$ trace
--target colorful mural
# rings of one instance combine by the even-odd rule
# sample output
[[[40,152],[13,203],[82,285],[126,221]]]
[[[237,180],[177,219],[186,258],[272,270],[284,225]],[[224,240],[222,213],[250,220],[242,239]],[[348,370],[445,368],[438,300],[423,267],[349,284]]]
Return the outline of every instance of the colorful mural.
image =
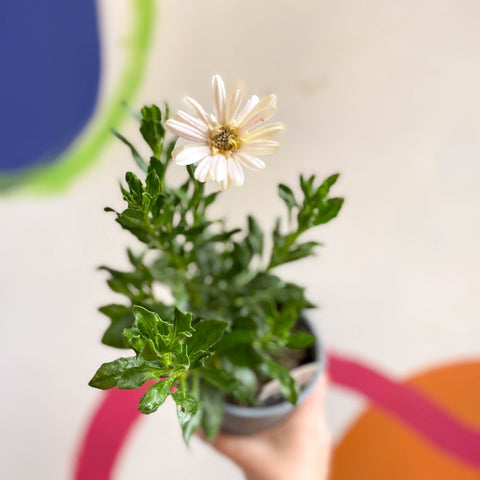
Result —
[[[119,227],[101,208],[122,199],[116,194],[127,164],[128,151],[114,145],[111,127],[134,139],[136,126],[127,122],[126,101],[134,111],[144,102],[179,104],[187,91],[209,100],[208,78],[218,72],[233,82],[238,79],[262,94],[277,93],[280,119],[287,127],[276,159],[242,188],[226,192],[218,209],[232,220],[253,212],[266,225],[278,214],[271,196],[278,182],[289,183],[301,171],[324,175],[342,172],[341,194],[348,198],[342,216],[320,240],[327,244],[318,259],[286,273],[304,284],[322,309],[314,313],[330,350],[331,422],[336,446],[331,480],[480,480],[480,313],[478,300],[480,179],[480,62],[479,3],[460,0],[446,5],[430,0],[419,2],[321,2],[310,0],[295,5],[274,0],[234,2],[135,0],[83,0],[79,2],[2,0],[0,4],[0,137],[0,216],[2,220],[0,296],[2,379],[10,393],[1,397],[2,419],[0,477],[11,480],[33,478],[91,480],[159,478],[149,461],[162,448],[169,451],[165,476],[183,467],[183,478],[240,479],[244,476],[198,442],[187,453],[172,409],[145,418],[136,411],[140,392],[115,390],[104,394],[86,386],[96,367],[112,353],[99,343],[106,321],[95,309],[113,300],[100,274],[95,271],[98,264],[123,265],[126,247]]]
[[[354,394],[363,396],[372,403],[340,441],[334,452],[332,480],[383,480],[386,476],[393,480],[424,480],[425,478],[471,480],[480,478],[480,409],[478,403],[480,396],[480,363],[472,361],[439,368],[419,375],[406,382],[398,382],[359,362],[331,352],[328,359],[329,373],[333,385],[349,389]],[[75,461],[75,480],[108,480],[132,426],[144,416],[137,411],[138,401],[148,388],[144,388],[139,391],[124,391],[115,389],[105,393],[82,439],[78,456]]]
[[[60,0],[48,0],[40,3],[8,0],[0,6],[2,25],[0,32],[0,57],[6,60],[2,71],[11,73],[2,76],[1,102],[2,106],[2,153],[0,161],[0,191],[19,186],[27,186],[33,192],[48,192],[61,190],[70,185],[74,178],[96,161],[101,150],[111,137],[110,129],[119,125],[127,113],[122,104],[131,101],[140,84],[144,71],[154,20],[154,0],[131,0],[131,27],[123,43],[127,56],[122,72],[117,79],[115,88],[102,103],[102,107],[96,110],[101,71],[101,54],[97,12],[94,0],[78,2],[64,2]],[[88,133],[82,135],[83,129],[90,123]]]
[[[438,367],[422,373],[404,382],[395,383],[382,378],[356,364],[350,374],[358,373],[358,379],[354,382],[359,389],[369,393],[372,404],[352,425],[337,447],[334,455],[332,480],[378,480],[387,478],[393,480],[422,480],[430,478],[438,480],[480,480],[480,362],[476,360],[456,363]],[[348,366],[337,359],[332,373],[334,380],[339,373],[344,385],[348,387]]]

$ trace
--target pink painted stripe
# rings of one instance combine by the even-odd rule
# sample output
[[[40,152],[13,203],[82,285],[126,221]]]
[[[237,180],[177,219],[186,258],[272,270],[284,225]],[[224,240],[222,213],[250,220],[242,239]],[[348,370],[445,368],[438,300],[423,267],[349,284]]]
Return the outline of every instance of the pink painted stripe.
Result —
[[[419,434],[440,448],[462,461],[475,467],[480,467],[480,433],[464,425],[453,417],[445,410],[435,405],[431,399],[411,387],[394,382],[383,375],[356,361],[342,357],[334,353],[329,354],[329,373],[333,382],[362,394],[383,410],[388,412],[411,427]],[[110,480],[115,463],[130,431],[135,423],[142,415],[137,409],[140,398],[145,392],[149,385],[136,390],[120,390],[114,389],[104,392],[102,400],[89,424],[79,450],[74,476],[75,480]]]
[[[329,358],[329,374],[333,382],[365,395],[370,401],[383,410],[389,413],[412,428],[420,435],[438,447],[466,463],[476,468],[480,467],[480,432],[468,427],[454,417],[446,410],[435,404],[433,400],[412,387],[398,383],[356,361],[342,357],[330,351]]]
[[[82,441],[76,462],[74,480],[109,480],[115,463],[123,445],[133,425],[142,414],[138,410],[138,402],[147,389],[146,385],[140,389],[132,390],[124,390],[112,389],[103,393],[103,397],[88,426],[87,431]]]

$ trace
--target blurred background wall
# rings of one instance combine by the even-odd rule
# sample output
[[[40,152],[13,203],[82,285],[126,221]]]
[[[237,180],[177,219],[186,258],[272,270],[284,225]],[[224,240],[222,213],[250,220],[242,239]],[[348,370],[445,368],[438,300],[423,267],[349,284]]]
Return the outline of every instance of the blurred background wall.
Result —
[[[337,446],[333,479],[480,479],[480,325],[479,320],[480,222],[480,4],[474,0],[407,1],[379,0],[324,0],[223,2],[219,0],[101,0],[66,6],[58,1],[41,2],[4,0],[0,8],[0,51],[5,64],[0,80],[2,153],[0,163],[1,272],[0,301],[3,394],[1,398],[0,478],[73,479],[78,450],[103,393],[86,386],[98,365],[116,357],[117,352],[99,343],[107,320],[95,309],[114,300],[97,265],[126,266],[125,246],[135,244],[103,210],[103,206],[121,207],[118,184],[127,169],[136,169],[126,149],[108,133],[111,126],[138,143],[137,123],[122,106],[123,100],[136,111],[144,104],[169,102],[175,110],[186,93],[209,106],[212,101],[210,78],[218,72],[229,82],[243,81],[250,93],[278,95],[278,118],[287,125],[278,154],[266,159],[267,168],[260,173],[248,172],[245,186],[224,192],[215,208],[235,226],[251,211],[269,227],[282,205],[275,199],[277,183],[296,184],[299,173],[323,175],[342,173],[334,192],[348,199],[337,221],[316,231],[315,237],[326,244],[316,259],[284,268],[281,273],[305,285],[311,298],[321,306],[313,313],[331,356],[331,387],[326,408]],[[196,440],[186,452],[171,403],[155,414],[141,419],[126,439],[114,468],[113,479],[201,478],[242,479],[240,471]]]

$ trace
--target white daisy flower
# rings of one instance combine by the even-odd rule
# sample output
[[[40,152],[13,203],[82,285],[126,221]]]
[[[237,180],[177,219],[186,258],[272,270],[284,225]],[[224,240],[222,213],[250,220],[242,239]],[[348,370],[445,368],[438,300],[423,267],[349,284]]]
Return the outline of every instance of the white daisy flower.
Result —
[[[214,91],[214,114],[209,114],[193,99],[188,97],[184,100],[191,108],[193,114],[180,111],[166,122],[168,130],[182,138],[195,143],[176,147],[172,155],[178,165],[196,165],[195,178],[201,182],[215,180],[223,191],[232,185],[241,186],[244,182],[243,166],[253,170],[263,169],[265,164],[257,155],[271,154],[278,149],[279,143],[271,138],[283,130],[283,125],[277,122],[259,127],[259,125],[270,118],[276,111],[276,97],[272,94],[260,100],[257,96],[253,95],[240,110],[243,94],[240,89],[233,90],[227,94],[223,80],[219,75],[214,75],[212,80]]]

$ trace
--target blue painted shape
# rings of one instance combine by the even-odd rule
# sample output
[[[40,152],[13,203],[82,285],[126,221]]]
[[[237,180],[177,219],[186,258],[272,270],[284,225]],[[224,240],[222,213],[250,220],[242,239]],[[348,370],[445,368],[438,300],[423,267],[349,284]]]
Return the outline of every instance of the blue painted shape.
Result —
[[[0,174],[15,171],[31,166],[48,163],[64,150],[83,128],[93,113],[98,92],[100,72],[100,53],[95,0],[0,0]]]

